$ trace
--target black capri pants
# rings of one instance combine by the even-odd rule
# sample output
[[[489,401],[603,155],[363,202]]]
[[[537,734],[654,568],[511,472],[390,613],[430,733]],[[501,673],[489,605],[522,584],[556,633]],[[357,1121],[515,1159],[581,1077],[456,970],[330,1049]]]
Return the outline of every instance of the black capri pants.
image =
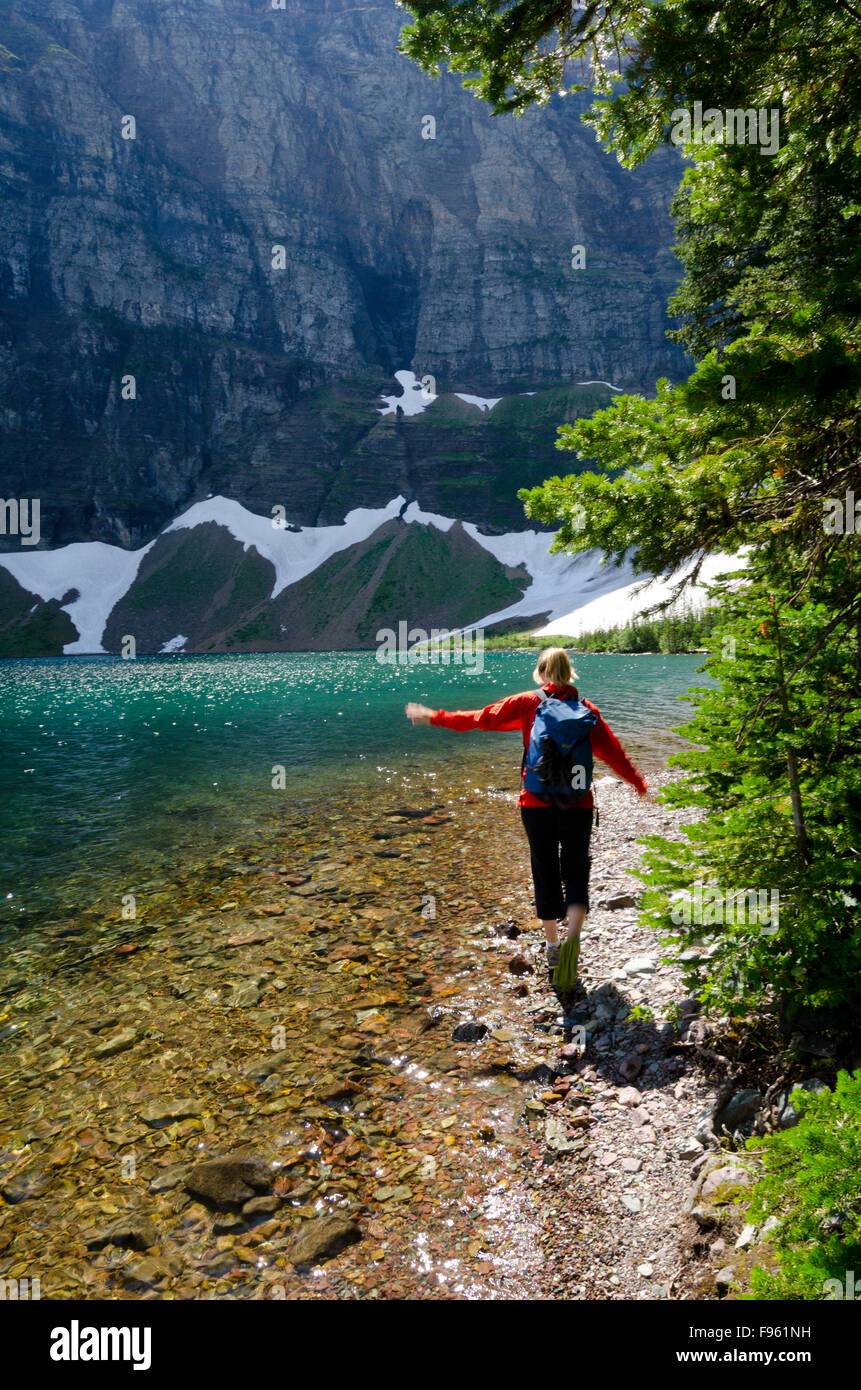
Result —
[[[547,921],[564,918],[568,905],[583,905],[588,911],[589,903],[588,889],[591,864],[590,847],[593,819],[593,808],[573,807],[562,809],[551,807],[521,807],[521,816],[529,844],[537,916]]]

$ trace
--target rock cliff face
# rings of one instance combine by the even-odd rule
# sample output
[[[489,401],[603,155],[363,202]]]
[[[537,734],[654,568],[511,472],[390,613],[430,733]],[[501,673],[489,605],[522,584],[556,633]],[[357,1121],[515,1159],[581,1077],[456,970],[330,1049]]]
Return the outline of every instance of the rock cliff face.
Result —
[[[578,98],[520,118],[493,118],[450,77],[433,83],[396,51],[405,14],[388,0],[366,7],[342,0],[214,0],[7,0],[0,11],[0,310],[0,493],[41,499],[43,547],[90,540],[140,548],[194,502],[220,492],[262,515],[281,504],[294,525],[332,524],[354,507],[384,505],[396,491],[466,522],[508,528],[523,524],[515,488],[560,467],[552,448],[553,425],[599,403],[568,398],[553,421],[525,392],[597,379],[649,391],[658,375],[680,376],[684,359],[665,339],[665,298],[677,276],[666,205],[681,169],[669,150],[634,175],[619,168],[579,122]],[[415,418],[379,414],[379,393],[394,391],[394,371],[434,376],[436,389],[514,398],[489,416],[449,395]],[[570,267],[574,244],[585,247],[585,270]],[[17,550],[16,538],[0,535],[0,550]]]

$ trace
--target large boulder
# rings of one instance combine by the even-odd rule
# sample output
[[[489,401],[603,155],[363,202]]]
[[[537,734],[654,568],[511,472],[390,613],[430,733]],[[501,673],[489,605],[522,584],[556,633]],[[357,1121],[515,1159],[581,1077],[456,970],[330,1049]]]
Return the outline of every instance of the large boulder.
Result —
[[[799,1114],[791,1102],[790,1097],[793,1087],[780,1093],[775,1103],[775,1108],[777,1123],[780,1129],[786,1129],[796,1126],[799,1120]],[[813,1094],[818,1094],[829,1089],[825,1082],[817,1078],[808,1078],[800,1083],[798,1088]]]
[[[721,1109],[715,1118],[715,1127],[721,1127],[731,1134],[740,1126],[753,1119],[761,1105],[762,1099],[760,1092],[749,1087],[733,1094]]]
[[[752,1177],[749,1170],[730,1162],[707,1172],[699,1187],[699,1201],[708,1201],[715,1205],[719,1205],[729,1201],[735,1188],[751,1185]]]

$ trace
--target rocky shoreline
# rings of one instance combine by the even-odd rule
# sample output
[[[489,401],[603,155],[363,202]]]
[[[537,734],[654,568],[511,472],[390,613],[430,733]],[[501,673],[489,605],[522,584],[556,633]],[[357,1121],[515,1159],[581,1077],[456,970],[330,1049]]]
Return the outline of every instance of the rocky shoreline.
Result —
[[[0,1133],[0,1278],[40,1278],[43,1298],[405,1298],[641,1299],[730,1296],[758,1233],[747,1232],[737,1255],[732,1192],[749,1180],[714,1124],[724,1083],[702,1071],[696,1046],[697,1003],[684,993],[684,961],[664,965],[655,935],[637,924],[635,867],[643,834],[673,834],[687,813],[641,800],[610,777],[598,784],[602,819],[594,841],[593,904],[583,940],[584,1035],[566,1043],[531,908],[526,851],[512,796],[487,788],[453,792],[416,776],[402,805],[331,808],[322,824],[282,823],[279,842],[260,852],[234,846],[201,877],[182,879],[146,904],[139,921],[118,925],[98,907],[51,926],[3,959],[0,1082],[10,1110]]]

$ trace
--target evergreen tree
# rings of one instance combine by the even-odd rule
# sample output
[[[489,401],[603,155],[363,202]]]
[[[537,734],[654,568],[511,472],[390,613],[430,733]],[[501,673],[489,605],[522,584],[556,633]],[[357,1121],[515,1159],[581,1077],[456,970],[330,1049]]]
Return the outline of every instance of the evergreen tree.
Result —
[[[744,0],[669,0],[659,7],[623,2],[577,7],[528,0],[514,5],[472,0],[450,5],[417,0],[403,47],[431,71],[445,61],[500,112],[547,101],[558,91],[591,86],[596,94],[586,118],[625,164],[636,165],[701,105],[725,115],[721,132],[701,142],[690,119],[687,164],[675,204],[684,277],[671,305],[680,321],[676,336],[698,360],[687,382],[658,382],[655,399],[624,395],[591,418],[561,427],[559,446],[593,462],[593,470],[520,493],[528,516],[557,527],[556,547],[574,552],[595,547],[643,572],[670,573],[685,565],[690,583],[710,552],[737,554],[745,563],[722,597],[729,621],[713,633],[707,669],[720,686],[699,694],[695,719],[686,731],[698,746],[682,760],[688,774],[672,796],[705,812],[688,845],[652,847],[650,912],[656,925],[672,926],[672,896],[697,882],[780,892],[780,926],[776,934],[720,927],[709,994],[716,1006],[742,1011],[774,1001],[784,1012],[807,1000],[833,1006],[858,994],[860,829],[854,789],[861,784],[861,599],[854,496],[861,498],[861,237],[861,123],[860,12],[845,0],[781,0],[753,8]],[[737,112],[756,115],[758,144],[735,141]],[[669,625],[658,636],[665,650],[679,644],[678,630]],[[761,138],[777,119],[778,148],[768,151]]]

